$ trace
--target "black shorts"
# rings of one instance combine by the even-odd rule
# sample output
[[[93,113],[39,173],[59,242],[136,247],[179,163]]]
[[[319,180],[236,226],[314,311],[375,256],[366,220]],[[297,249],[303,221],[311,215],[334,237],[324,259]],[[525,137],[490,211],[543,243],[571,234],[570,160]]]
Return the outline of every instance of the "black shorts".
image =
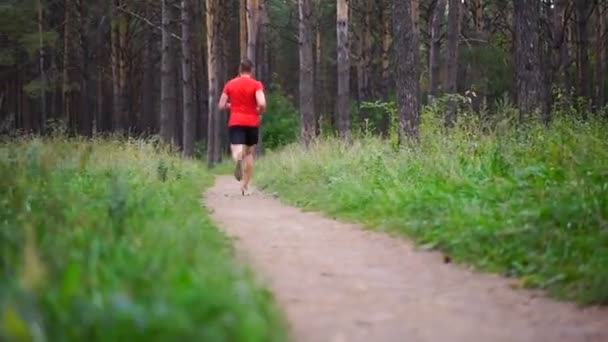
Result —
[[[259,131],[258,127],[244,126],[230,126],[229,129],[229,134],[230,144],[237,145],[243,145],[252,146],[258,144],[259,135]]]

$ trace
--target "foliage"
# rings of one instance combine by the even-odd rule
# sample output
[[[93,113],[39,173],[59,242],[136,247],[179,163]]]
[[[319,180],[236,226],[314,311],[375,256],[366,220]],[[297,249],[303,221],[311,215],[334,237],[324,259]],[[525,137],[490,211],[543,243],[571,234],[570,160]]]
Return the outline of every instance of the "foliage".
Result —
[[[381,126],[383,121],[386,121],[388,125],[388,140],[395,149],[399,143],[399,133],[397,107],[394,101],[385,102],[381,101],[376,101],[374,102],[363,102],[361,105],[361,109],[367,111],[370,119],[365,122],[366,125],[365,130],[365,136],[369,137],[372,132],[376,131],[378,126]]]
[[[470,62],[470,68],[475,69],[480,78],[470,80],[475,90],[480,96],[489,98],[493,100],[500,98],[503,94],[508,93],[513,86],[513,80],[514,68],[512,59],[512,55],[508,49],[490,44],[483,44],[485,45],[469,46],[461,48],[461,68],[466,68]]]
[[[54,31],[43,31],[41,37],[38,31],[37,21],[33,19],[37,17],[36,10],[37,8],[35,0],[7,0],[5,4],[0,5],[0,31],[2,35],[7,41],[0,56],[0,65],[11,65],[20,62],[21,52],[27,52],[31,57],[37,52],[40,47],[40,38],[42,37],[44,47],[54,47],[59,39],[59,35]]]
[[[272,84],[268,97],[267,110],[263,117],[262,131],[264,146],[270,150],[278,148],[297,141],[299,132],[299,114],[291,102],[282,91],[278,85]]]
[[[256,182],[269,190],[278,192],[285,199],[300,206],[324,211],[329,214],[365,223],[369,226],[408,234],[421,244],[440,249],[458,261],[470,263],[481,269],[519,278],[522,286],[540,287],[557,297],[577,300],[583,303],[608,303],[608,200],[608,129],[606,122],[592,117],[589,122],[578,121],[569,116],[557,114],[551,129],[537,123],[521,129],[514,127],[509,118],[515,111],[506,103],[501,103],[503,112],[495,115],[499,120],[485,127],[477,115],[462,115],[457,127],[446,133],[438,114],[428,107],[423,111],[420,146],[404,146],[396,152],[386,141],[367,136],[348,144],[329,138],[308,149],[291,146],[261,162]]]
[[[49,138],[44,140],[24,139],[0,145],[0,252],[0,340],[7,341],[269,341],[284,341],[279,318],[272,305],[269,293],[254,284],[249,273],[232,261],[227,241],[212,225],[200,205],[200,192],[211,183],[212,177],[196,162],[182,160],[151,142],[137,141],[94,140],[90,142]]]

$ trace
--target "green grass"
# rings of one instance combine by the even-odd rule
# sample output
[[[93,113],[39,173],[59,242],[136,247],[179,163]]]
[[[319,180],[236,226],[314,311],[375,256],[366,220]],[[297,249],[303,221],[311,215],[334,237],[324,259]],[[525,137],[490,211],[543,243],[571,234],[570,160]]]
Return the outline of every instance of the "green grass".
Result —
[[[444,134],[438,121],[427,110],[423,117],[420,146],[394,150],[390,143],[368,136],[355,139],[354,143],[346,145],[331,138],[325,139],[307,150],[297,146],[290,146],[280,152],[270,155],[258,164],[256,183],[268,191],[278,193],[284,200],[302,207],[322,211],[333,216],[364,223],[370,227],[406,234],[425,246],[442,250],[456,260],[474,265],[479,269],[520,278],[522,286],[544,288],[553,296],[588,304],[595,303],[608,304],[608,182],[608,125],[597,120],[587,123],[557,118],[551,129],[533,125],[524,132],[501,123],[490,134],[473,122],[463,124],[448,135]]]
[[[212,183],[213,175],[205,170],[204,163],[184,160],[147,142],[135,141],[94,140],[90,142],[50,138],[45,140],[27,139],[0,145],[0,303],[0,340],[7,341],[284,341],[284,328],[281,315],[275,308],[271,294],[255,282],[250,272],[234,261],[229,241],[214,228],[201,204],[201,193]]]

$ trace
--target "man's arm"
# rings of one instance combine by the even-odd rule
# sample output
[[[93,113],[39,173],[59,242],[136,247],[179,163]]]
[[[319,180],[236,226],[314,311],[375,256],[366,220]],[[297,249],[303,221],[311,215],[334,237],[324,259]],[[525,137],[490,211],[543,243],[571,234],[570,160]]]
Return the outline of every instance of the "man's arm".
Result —
[[[218,105],[220,110],[228,110],[230,109],[230,105],[228,102],[228,95],[224,92],[223,91],[220,97],[219,103]]]
[[[266,107],[266,102],[265,95],[263,91],[264,90],[257,90],[255,94],[257,105],[258,113],[261,114],[265,111]]]

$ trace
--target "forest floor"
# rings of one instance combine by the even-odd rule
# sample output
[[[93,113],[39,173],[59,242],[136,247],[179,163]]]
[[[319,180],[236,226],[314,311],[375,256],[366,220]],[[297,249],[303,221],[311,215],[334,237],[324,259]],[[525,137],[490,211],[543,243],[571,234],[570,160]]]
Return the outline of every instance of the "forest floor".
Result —
[[[215,223],[234,240],[238,256],[251,265],[273,292],[286,315],[293,341],[304,342],[405,341],[412,342],[441,341],[546,342],[608,341],[608,310],[590,307],[583,309],[571,303],[555,301],[536,291],[513,289],[513,281],[494,275],[476,273],[460,265],[446,263],[442,255],[436,252],[419,250],[409,241],[383,233],[366,230],[357,225],[334,221],[316,213],[306,212],[286,205],[269,195],[256,191],[249,197],[241,197],[236,181],[230,177],[222,175],[205,195],[205,202]]]

